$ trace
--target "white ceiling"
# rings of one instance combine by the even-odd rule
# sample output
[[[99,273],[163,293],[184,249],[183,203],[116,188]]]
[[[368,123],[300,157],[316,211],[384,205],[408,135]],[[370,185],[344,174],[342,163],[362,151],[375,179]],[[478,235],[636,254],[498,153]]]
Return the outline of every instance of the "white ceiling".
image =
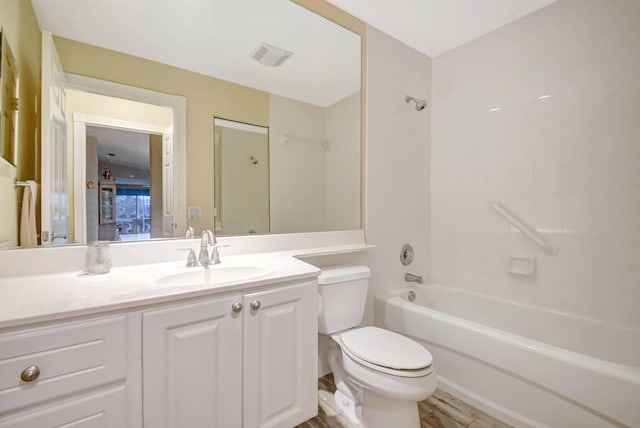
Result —
[[[40,28],[59,36],[122,52],[230,81],[321,106],[328,106],[360,90],[360,37],[330,22],[287,0],[139,0],[31,0]],[[271,68],[259,64],[248,57],[262,41],[295,53],[282,66]]]
[[[145,170],[149,170],[150,166],[149,153],[149,148],[150,138],[148,133],[97,126],[87,126],[86,130],[86,134],[97,139],[98,160]],[[108,156],[112,154],[115,156]]]
[[[421,52],[429,56],[434,57],[501,27],[557,0],[396,0],[392,2],[387,0],[326,0],[331,3]]]
[[[191,0],[187,2],[172,0],[31,0],[41,29],[50,31],[55,35],[122,52],[223,79],[320,106],[328,106],[360,89],[360,42],[358,36],[286,0]],[[339,7],[429,56],[434,57],[515,20],[554,1],[550,0],[394,0],[327,0]],[[269,68],[261,65],[248,57],[262,41],[295,53],[282,67]]]

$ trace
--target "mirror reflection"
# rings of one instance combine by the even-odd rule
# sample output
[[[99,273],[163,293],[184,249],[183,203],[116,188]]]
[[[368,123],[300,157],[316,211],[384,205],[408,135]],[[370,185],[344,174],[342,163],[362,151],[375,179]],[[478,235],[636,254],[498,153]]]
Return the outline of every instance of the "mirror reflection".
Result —
[[[221,235],[264,234],[270,232],[269,215],[269,138],[268,128],[244,123],[215,118],[214,127],[215,188],[214,192],[215,202],[216,234]],[[195,216],[190,210],[189,217]]]
[[[153,10],[121,1],[83,2],[76,0],[62,0],[63,5],[40,0],[33,0],[20,15],[22,28],[11,37],[30,38],[19,46],[34,44],[46,29],[53,34],[50,52],[42,38],[42,82],[29,82],[29,90],[42,85],[41,143],[27,149],[14,174],[21,179],[38,180],[42,196],[37,229],[42,244],[83,243],[95,238],[120,240],[183,236],[187,227],[216,229],[222,235],[301,232],[360,228],[360,105],[360,36],[287,0],[225,2],[217,1],[197,10],[163,0]],[[78,100],[99,94],[123,102],[141,102],[167,110],[171,120],[142,121],[126,108],[116,109],[116,114],[80,109]],[[211,125],[214,118],[265,128],[267,138],[256,155],[230,157],[233,137],[225,126]],[[101,181],[104,189],[114,184],[113,224],[100,219],[109,198],[101,199]],[[147,22],[152,12],[166,26],[153,26],[140,38],[139,18]],[[130,151],[145,146],[148,167],[139,165]],[[5,245],[18,245],[19,218],[12,237],[4,238]],[[114,142],[94,143],[99,132],[110,134]],[[8,196],[20,202],[23,192],[19,189]],[[154,93],[176,98],[177,102],[166,102]],[[2,204],[2,216],[9,218],[9,205]],[[243,173],[237,159],[253,168]],[[136,129],[132,124],[148,124],[152,129]],[[245,15],[248,8],[256,12],[253,19]],[[32,76],[34,64],[24,61]],[[247,212],[260,214],[248,221]],[[260,205],[248,209],[248,200]],[[54,78],[44,79],[50,68]],[[20,136],[19,145],[30,138]],[[130,140],[126,133],[139,134]],[[75,9],[73,16],[63,13]]]
[[[99,240],[139,240],[162,236],[161,220],[162,188],[161,176],[155,172],[162,172],[162,135],[97,126],[87,126],[86,130],[87,176],[98,179],[87,181],[86,208],[87,242]],[[98,201],[97,208],[93,202]]]
[[[67,137],[78,159],[82,157],[84,164],[74,168],[74,181],[70,187],[74,189],[74,229],[73,240],[77,242],[92,242],[96,240],[123,241],[166,237],[170,235],[164,228],[163,205],[170,197],[165,190],[163,181],[164,165],[173,161],[166,156],[163,146],[171,140],[173,124],[173,112],[171,108],[151,105],[67,88],[67,114],[73,116],[73,124]],[[113,205],[103,198],[104,188],[114,187]],[[107,205],[113,212],[112,217],[105,221],[103,213]]]

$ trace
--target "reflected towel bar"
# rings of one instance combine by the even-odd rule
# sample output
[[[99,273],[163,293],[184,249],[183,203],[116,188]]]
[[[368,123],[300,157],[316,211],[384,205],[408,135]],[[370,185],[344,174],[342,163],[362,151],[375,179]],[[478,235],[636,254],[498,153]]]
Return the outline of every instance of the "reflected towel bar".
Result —
[[[324,150],[327,147],[328,143],[327,141],[314,139],[295,135],[291,134],[281,134],[281,144],[287,144],[291,141],[306,143],[317,144],[321,145]]]
[[[500,202],[498,201],[490,201],[489,204],[492,209],[498,214],[519,230],[529,239],[543,250],[550,255],[554,255],[558,253],[558,247],[548,242],[543,235],[523,219]]]

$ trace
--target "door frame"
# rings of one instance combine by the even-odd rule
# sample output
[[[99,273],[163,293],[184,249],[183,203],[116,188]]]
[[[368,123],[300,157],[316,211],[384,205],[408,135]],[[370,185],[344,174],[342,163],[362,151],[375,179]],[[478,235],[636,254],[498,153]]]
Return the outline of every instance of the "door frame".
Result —
[[[172,108],[173,112],[173,158],[174,166],[173,181],[174,221],[176,225],[175,236],[184,236],[186,229],[186,129],[186,110],[187,102],[186,97],[159,92],[69,73],[65,73],[68,89],[108,96],[160,106]],[[154,125],[144,124],[75,113],[73,118],[74,126],[74,174],[78,174],[74,178],[74,241],[86,244],[86,199],[85,195],[86,173],[86,123],[128,129],[132,126],[144,126],[136,129],[161,134],[168,131]],[[104,119],[110,120],[110,124],[105,124]],[[77,138],[80,134],[82,142]],[[103,120],[97,123],[93,120]]]

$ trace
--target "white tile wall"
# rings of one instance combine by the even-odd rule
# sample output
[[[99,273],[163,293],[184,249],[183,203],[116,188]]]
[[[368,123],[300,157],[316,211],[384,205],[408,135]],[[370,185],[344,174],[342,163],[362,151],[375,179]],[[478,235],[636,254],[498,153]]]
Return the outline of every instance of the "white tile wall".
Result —
[[[633,0],[561,0],[543,9],[433,60],[432,161],[431,184],[433,281],[640,327],[640,274],[636,271],[640,258],[640,77],[640,2]],[[499,199],[537,228],[561,249],[557,256],[547,256],[489,210],[488,200]],[[515,277],[505,272],[506,257],[512,255],[535,256],[539,265],[534,278]]]
[[[366,220],[367,242],[379,246],[366,254],[366,263],[372,268],[372,275],[369,292],[373,294],[404,286],[403,274],[407,272],[429,276],[429,244],[430,212],[428,195],[430,168],[430,106],[418,113],[413,106],[405,103],[406,94],[431,101],[431,59],[370,26],[367,32],[367,81]],[[417,257],[409,269],[401,265],[399,258],[401,246],[405,243],[412,243]]]

